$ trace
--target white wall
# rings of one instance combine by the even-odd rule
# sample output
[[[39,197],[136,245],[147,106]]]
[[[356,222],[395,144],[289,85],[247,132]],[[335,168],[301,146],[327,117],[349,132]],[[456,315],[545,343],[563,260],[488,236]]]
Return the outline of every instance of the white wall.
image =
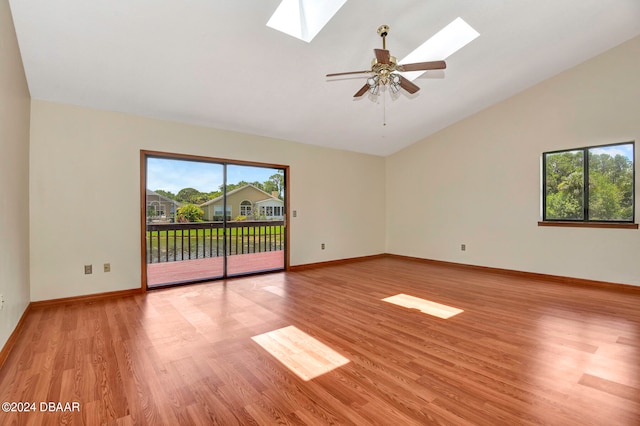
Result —
[[[0,291],[5,301],[0,314],[0,348],[2,348],[13,331],[29,302],[29,188],[28,184],[29,162],[29,120],[30,98],[9,6],[8,0],[0,0]]]
[[[290,165],[290,209],[298,211],[298,217],[291,218],[291,265],[295,265],[384,253],[384,158],[354,153],[123,114],[34,100],[31,112],[31,155],[30,159],[31,213],[31,299],[35,301],[135,288],[140,288],[140,250],[139,189],[140,175],[139,154],[141,149]],[[94,264],[94,274],[84,275],[83,264]],[[101,272],[104,262],[111,262],[111,273]],[[115,211],[106,210],[115,200],[121,206]],[[326,243],[326,250],[320,250],[320,243]]]
[[[640,230],[614,229],[538,227],[537,222],[541,217],[541,153],[546,151],[636,140],[636,183],[640,170],[637,152],[640,148],[640,41],[639,37],[452,126],[386,159],[387,235],[387,252],[430,259],[635,285],[640,285]],[[636,222],[640,214],[639,189],[636,185]],[[462,243],[468,245],[465,253],[459,249]]]

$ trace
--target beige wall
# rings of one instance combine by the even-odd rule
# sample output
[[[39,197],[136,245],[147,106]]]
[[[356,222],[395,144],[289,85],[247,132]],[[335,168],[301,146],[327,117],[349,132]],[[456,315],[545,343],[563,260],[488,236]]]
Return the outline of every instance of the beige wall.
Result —
[[[139,198],[139,151],[143,149],[285,165],[291,166],[290,208],[299,214],[291,219],[291,265],[378,254],[385,252],[456,262],[640,285],[640,231],[537,227],[540,216],[540,155],[542,151],[588,145],[635,140],[640,133],[640,67],[640,37],[476,115],[385,159],[378,157],[116,113],[32,100],[29,143],[29,98],[6,1],[0,0],[1,33],[0,70],[0,137],[0,198],[2,202],[0,256],[0,292],[5,293],[5,310],[1,311],[0,344],[6,339],[29,300],[44,300],[140,287]],[[105,200],[119,199],[122,208],[112,213],[96,208]],[[83,275],[83,264],[94,264],[93,275]],[[112,273],[101,273],[104,262],[112,263]],[[20,212],[30,210],[29,225]],[[467,251],[460,252],[461,243],[467,244]],[[398,213],[405,211],[416,212],[417,216]]]
[[[0,0],[0,292],[4,299],[4,305],[0,311],[0,348],[3,347],[29,303],[29,188],[28,184],[29,164],[29,120],[30,98],[9,6],[8,0]]]
[[[384,196],[379,193],[384,184],[384,158],[336,150],[117,113],[33,100],[31,114],[31,153],[30,162],[31,210],[31,296],[34,301],[135,288],[140,287],[139,152],[143,149],[285,165],[290,165],[290,206],[299,216],[291,219],[291,264],[295,265],[376,254],[384,252]],[[104,201],[118,199],[121,207],[114,213],[94,208]],[[88,276],[83,273],[83,264],[94,264],[94,273]],[[111,273],[101,272],[104,262],[111,262]],[[326,250],[320,250],[321,243],[326,243]]]
[[[640,285],[640,230],[538,227],[537,222],[541,217],[541,153],[545,151],[636,140],[636,183],[639,171],[637,152],[640,148],[640,41],[639,37],[448,128],[386,159],[387,235],[387,251],[391,253],[462,263],[565,276]],[[636,186],[636,223],[640,214],[639,191]],[[465,253],[459,249],[462,243],[468,245]],[[397,213],[407,211],[415,212],[415,216]]]

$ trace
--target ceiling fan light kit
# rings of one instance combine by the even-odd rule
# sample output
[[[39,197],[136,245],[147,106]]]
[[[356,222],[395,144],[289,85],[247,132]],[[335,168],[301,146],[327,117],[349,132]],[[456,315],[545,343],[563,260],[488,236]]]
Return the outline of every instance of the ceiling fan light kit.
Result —
[[[381,86],[388,86],[392,93],[397,93],[401,88],[412,94],[420,90],[420,88],[409,80],[403,77],[399,72],[420,71],[443,69],[447,68],[445,61],[436,61],[415,63],[400,65],[397,64],[397,59],[390,54],[386,47],[386,37],[389,31],[389,25],[381,25],[376,32],[382,37],[383,45],[383,49],[374,49],[375,58],[372,61],[371,70],[328,74],[327,77],[332,77],[353,74],[362,74],[369,73],[373,75],[368,78],[365,85],[355,93],[354,97],[359,97],[368,92],[374,95],[378,94]]]

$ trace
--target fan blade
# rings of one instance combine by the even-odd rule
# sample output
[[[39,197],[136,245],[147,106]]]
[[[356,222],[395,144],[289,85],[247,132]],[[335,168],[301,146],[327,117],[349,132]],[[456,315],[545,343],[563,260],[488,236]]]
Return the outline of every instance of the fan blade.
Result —
[[[444,69],[447,67],[445,61],[432,61],[430,62],[426,62],[398,65],[397,70],[402,72],[431,70]]]
[[[409,80],[401,76],[400,77],[400,86],[408,92],[412,94],[420,90],[420,88]]]
[[[340,73],[327,74],[326,77],[331,77],[344,75],[357,74],[368,73],[372,72],[369,70],[367,70],[365,71],[344,72]]]
[[[378,63],[383,64],[390,64],[390,54],[388,50],[378,49],[374,49],[374,52]]]
[[[370,87],[369,84],[365,84],[354,96],[354,98],[357,97],[359,97],[363,95],[368,91]]]

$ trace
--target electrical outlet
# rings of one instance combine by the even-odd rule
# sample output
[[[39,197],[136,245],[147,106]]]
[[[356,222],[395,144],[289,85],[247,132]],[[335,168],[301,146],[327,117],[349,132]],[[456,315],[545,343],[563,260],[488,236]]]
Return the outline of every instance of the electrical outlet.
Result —
[[[325,248],[325,243],[321,243],[321,249],[324,250]]]
[[[297,217],[297,210],[293,210],[292,215],[293,213],[293,217]]]
[[[104,267],[104,272],[110,272],[111,268],[110,267],[110,263],[106,263],[102,266]]]
[[[461,244],[461,251],[466,251],[466,244]]]
[[[1,293],[0,295],[0,310],[2,310],[4,306],[4,297]]]
[[[84,273],[87,274],[92,274],[92,265],[84,265]]]

